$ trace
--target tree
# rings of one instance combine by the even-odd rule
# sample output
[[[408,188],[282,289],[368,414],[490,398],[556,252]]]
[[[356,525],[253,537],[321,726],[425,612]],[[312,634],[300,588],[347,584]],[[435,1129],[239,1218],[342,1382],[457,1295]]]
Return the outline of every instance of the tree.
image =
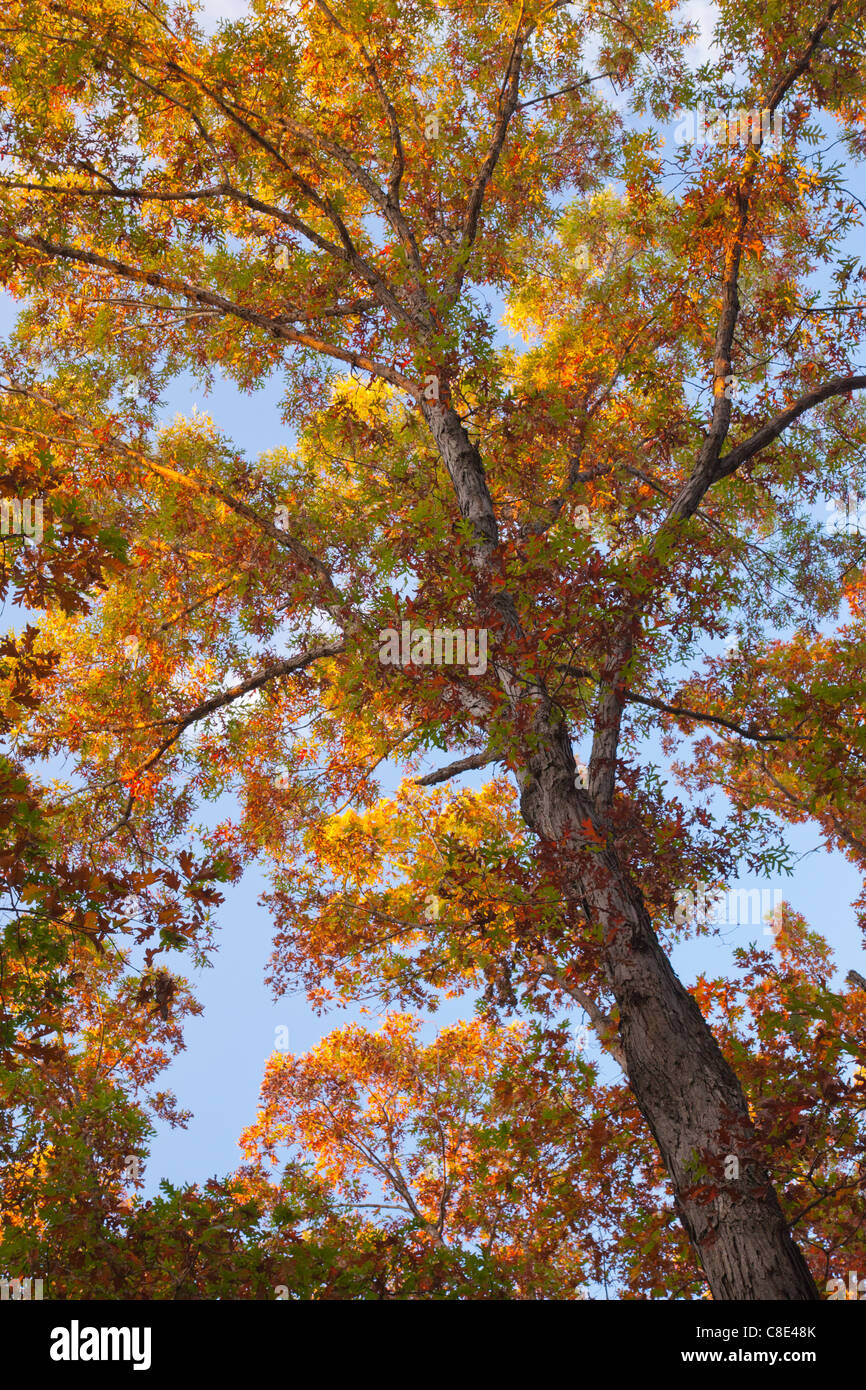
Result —
[[[56,823],[71,854],[88,844],[117,872],[187,854],[196,799],[236,788],[242,813],[202,839],[223,875],[260,855],[274,871],[275,984],[305,977],[315,999],[374,991],[401,1005],[480,988],[487,1012],[548,1009],[547,994],[578,1004],[619,1063],[660,1158],[680,1221],[714,1298],[814,1299],[818,1292],[775,1187],[744,1089],[749,1067],[674,973],[663,943],[677,934],[676,893],[699,880],[723,887],[743,862],[759,873],[785,866],[773,818],[814,817],[831,843],[855,840],[862,743],[855,729],[862,613],[827,648],[828,680],[803,694],[800,648],[858,587],[860,540],[821,531],[808,504],[856,489],[864,420],[854,355],[863,320],[863,270],[844,245],[863,209],[817,142],[829,121],[853,161],[862,156],[862,4],[836,0],[783,12],[719,5],[719,65],[690,72],[682,54],[689,31],[667,4],[350,3],[253,4],[248,18],[205,38],[186,8],[85,0],[77,7],[10,0],[3,30],[2,268],[7,290],[28,300],[8,350],[5,428],[51,454],[81,504],[129,541],[130,564],[112,575],[88,620],[48,603],[37,646],[59,652],[36,710],[22,710],[18,738],[30,757],[60,751],[75,759],[76,785]],[[253,389],[279,372],[298,445],[252,462],[202,416],[156,428],[158,393],[183,370]],[[663,158],[651,126],[698,102],[747,113],[739,135]],[[646,737],[660,727],[672,747],[703,731],[688,805],[657,775]],[[428,791],[475,767],[503,766],[483,792]],[[501,297],[527,350],[501,346],[487,298]],[[373,779],[385,761],[399,761],[407,780],[389,797]],[[749,110],[782,117],[783,138],[768,149]],[[703,792],[713,782],[730,793],[735,813],[720,818]],[[737,627],[741,648],[720,659],[706,644]],[[605,79],[629,98],[625,122],[601,95]],[[432,749],[451,758],[420,776]]]

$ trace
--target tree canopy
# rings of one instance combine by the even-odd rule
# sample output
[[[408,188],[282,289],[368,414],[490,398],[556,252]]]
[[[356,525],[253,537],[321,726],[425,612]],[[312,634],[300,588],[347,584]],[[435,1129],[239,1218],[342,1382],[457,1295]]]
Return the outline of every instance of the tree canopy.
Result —
[[[55,1298],[580,1298],[599,1285],[621,1298],[814,1299],[838,1270],[865,1266],[866,988],[834,989],[830,925],[784,907],[768,940],[738,949],[731,974],[685,987],[669,963],[673,944],[715,928],[682,894],[724,890],[744,872],[777,885],[792,862],[784,827],[808,821],[831,849],[866,871],[864,528],[864,269],[855,251],[865,205],[853,190],[866,150],[863,0],[717,5],[712,55],[695,65],[695,28],[670,0],[252,0],[246,17],[206,33],[194,8],[158,0],[6,0],[0,31],[0,279],[18,314],[0,352],[3,498],[42,502],[40,535],[3,523],[1,593],[27,615],[0,645],[3,924],[0,950],[0,1267],[47,1274]],[[140,1173],[155,1120],[185,1123],[174,1096],[154,1088],[198,1005],[183,970],[210,957],[221,889],[255,864],[268,874],[275,992],[303,989],[316,1009],[376,1001],[388,1010],[381,1028],[342,1024],[305,1056],[273,1053],[237,1172],[144,1201]],[[187,378],[250,393],[279,382],[287,444],[256,457],[202,412],[167,420],[164,399]],[[420,1022],[445,999],[461,999],[466,1016],[429,1037]],[[598,1045],[575,1049],[572,1021],[584,1019]],[[846,520],[828,528],[825,498]]]

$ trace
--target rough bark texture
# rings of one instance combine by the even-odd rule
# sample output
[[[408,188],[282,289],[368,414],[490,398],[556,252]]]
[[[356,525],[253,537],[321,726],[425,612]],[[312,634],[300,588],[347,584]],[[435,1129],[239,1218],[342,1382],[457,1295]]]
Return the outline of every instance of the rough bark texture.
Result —
[[[579,888],[591,912],[604,928],[603,962],[620,1012],[620,1039],[631,1089],[654,1137],[673,1184],[678,1211],[716,1299],[816,1300],[820,1297],[804,1259],[792,1237],[768,1175],[752,1158],[753,1133],[743,1092],[692,996],[678,980],[653,930],[638,890],[627,881],[614,856],[605,850],[589,884],[584,877]],[[568,831],[579,838],[578,795],[565,769],[550,766],[524,786],[521,804],[526,822],[543,839],[559,839]],[[737,1157],[740,1169],[736,1180],[724,1177],[727,1156]],[[695,1173],[696,1161],[704,1175]]]

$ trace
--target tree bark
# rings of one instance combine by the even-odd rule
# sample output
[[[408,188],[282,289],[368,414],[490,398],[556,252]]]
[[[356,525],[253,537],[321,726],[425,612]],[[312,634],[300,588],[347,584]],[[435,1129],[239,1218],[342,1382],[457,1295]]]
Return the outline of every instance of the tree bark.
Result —
[[[602,962],[620,1013],[620,1040],[630,1087],[654,1137],[673,1186],[677,1210],[716,1300],[818,1300],[820,1295],[783,1214],[769,1175],[755,1158],[755,1137],[743,1091],[694,999],[678,979],[654,931],[638,888],[629,881],[611,850],[603,850],[589,876],[574,866],[577,889],[591,914],[603,927]],[[545,841],[562,843],[564,835],[577,842],[583,814],[569,769],[552,761],[525,780],[520,804],[528,826]],[[726,1160],[737,1159],[736,1177],[726,1178]]]

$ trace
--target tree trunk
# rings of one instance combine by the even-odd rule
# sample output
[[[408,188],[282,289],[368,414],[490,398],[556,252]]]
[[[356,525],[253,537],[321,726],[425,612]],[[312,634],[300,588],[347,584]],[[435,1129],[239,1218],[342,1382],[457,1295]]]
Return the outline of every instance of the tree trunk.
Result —
[[[673,1184],[677,1209],[716,1300],[818,1300],[820,1295],[785,1219],[768,1173],[755,1158],[755,1137],[743,1091],[693,998],[678,979],[655,934],[639,889],[630,882],[613,851],[599,850],[588,871],[574,863],[574,890],[603,929],[602,963],[620,1012],[620,1039],[631,1089],[652,1133]],[[563,729],[532,757],[528,776],[522,779],[521,809],[529,827],[548,843],[580,843],[589,810],[587,794],[574,788],[574,759]]]

